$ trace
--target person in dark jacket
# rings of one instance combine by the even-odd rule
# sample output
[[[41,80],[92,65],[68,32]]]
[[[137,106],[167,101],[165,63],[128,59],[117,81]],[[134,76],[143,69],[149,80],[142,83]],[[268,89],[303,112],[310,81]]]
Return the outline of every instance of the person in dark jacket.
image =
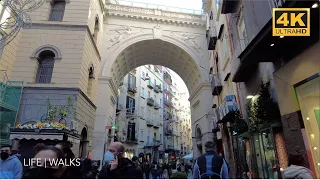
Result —
[[[93,173],[92,163],[91,159],[87,158],[85,158],[82,163],[81,173],[82,179],[94,179],[95,177]]]
[[[108,150],[105,155],[105,161],[108,162],[101,170],[99,174],[99,179],[143,179],[143,173],[135,168],[134,163],[130,160],[122,156],[123,152],[124,153],[125,149],[122,143],[118,142],[114,142],[109,146]]]

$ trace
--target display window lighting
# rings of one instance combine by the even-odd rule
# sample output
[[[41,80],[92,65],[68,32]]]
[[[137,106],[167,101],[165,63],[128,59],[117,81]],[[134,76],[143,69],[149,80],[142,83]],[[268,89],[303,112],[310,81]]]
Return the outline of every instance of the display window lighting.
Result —
[[[312,8],[317,8],[318,7],[318,3],[314,3],[311,7]]]

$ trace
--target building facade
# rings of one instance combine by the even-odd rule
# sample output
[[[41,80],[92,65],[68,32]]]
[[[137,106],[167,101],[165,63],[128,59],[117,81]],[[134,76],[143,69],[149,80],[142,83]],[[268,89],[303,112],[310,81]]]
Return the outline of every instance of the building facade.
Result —
[[[281,178],[281,170],[288,166],[288,154],[298,151],[305,155],[306,165],[319,177],[319,160],[316,154],[318,145],[316,142],[318,130],[310,126],[317,127],[317,111],[319,104],[312,103],[318,96],[313,94],[316,90],[319,69],[315,70],[307,65],[318,67],[319,63],[314,61],[319,56],[315,50],[318,46],[319,17],[318,1],[303,2],[292,1],[206,1],[203,7],[206,12],[207,20],[207,38],[211,64],[210,74],[212,78],[211,82],[212,94],[215,98],[213,104],[214,113],[213,121],[218,124],[214,131],[217,142],[217,150],[221,151],[219,140],[221,134],[223,153],[229,161],[236,165],[231,172],[231,176],[241,178],[244,171],[243,167],[248,167],[254,178]],[[272,8],[278,7],[303,8],[310,8],[311,16],[311,24],[315,28],[310,28],[315,34],[310,37],[300,39],[296,37],[272,37],[271,31]],[[283,49],[298,42],[302,42],[289,53]],[[226,117],[234,110],[230,120]],[[306,92],[306,87],[315,88]],[[306,73],[302,71],[307,68],[311,70]],[[292,129],[294,125],[298,131]]]
[[[178,111],[178,107],[172,102],[172,98],[168,99],[168,95],[179,94],[178,89],[174,92],[169,90],[169,85],[166,85],[167,82],[163,78],[168,71],[165,67],[154,65],[145,65],[137,68],[126,75],[123,81],[123,84],[119,90],[119,95],[117,101],[116,124],[116,133],[115,140],[125,143],[126,151],[125,156],[131,159],[134,156],[138,156],[141,160],[149,162],[161,162],[168,161],[168,149],[176,150],[179,157],[187,152],[191,153],[191,145],[190,136],[184,135],[183,139],[178,137],[180,132],[182,126],[190,128],[190,110],[188,105],[180,116],[185,118],[178,121],[180,117],[176,114],[174,123],[170,124],[167,124],[167,120],[173,112],[173,108]],[[189,104],[187,96],[182,97],[176,97],[176,104]],[[172,129],[171,136],[169,136],[167,128]],[[181,126],[177,125],[181,122]],[[188,121],[183,120],[188,118]]]

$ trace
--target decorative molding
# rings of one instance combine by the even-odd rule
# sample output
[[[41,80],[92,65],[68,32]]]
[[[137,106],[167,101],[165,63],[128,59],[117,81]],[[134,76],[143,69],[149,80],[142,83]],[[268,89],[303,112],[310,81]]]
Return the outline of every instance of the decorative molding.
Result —
[[[111,38],[106,42],[111,42],[111,45],[106,49],[109,49],[120,44],[131,36],[135,34],[142,33],[143,33],[143,29],[141,28],[139,28],[140,30],[134,32],[129,26],[121,26],[121,27],[108,30],[111,32],[115,32],[118,34],[112,38]]]
[[[41,46],[35,50],[32,54],[30,58],[34,59],[38,59],[41,52],[42,53],[43,51],[47,51],[48,50],[54,53],[55,55],[54,59],[56,60],[60,60],[62,59],[62,55],[60,49],[53,45],[48,45],[50,44]]]
[[[130,18],[146,20],[150,20],[160,22],[164,22],[174,24],[182,24],[194,26],[203,26],[206,24],[205,23],[202,19],[202,15],[189,14],[185,13],[166,11],[159,9],[154,9],[137,7],[121,5],[117,4],[107,4],[106,7],[108,15],[111,16]]]
[[[191,95],[190,93],[189,101],[192,102],[192,100],[202,92],[202,90],[200,90],[204,87],[207,87],[211,89],[211,84],[208,82],[203,82],[205,83],[201,83],[192,93]]]
[[[63,140],[63,134],[56,134],[58,135],[50,134],[38,134],[32,133],[34,134],[16,133],[18,134],[10,134],[10,138],[8,139],[16,139],[20,140],[24,139],[31,140],[31,139],[38,140],[48,140],[46,139],[53,140]]]
[[[195,51],[201,55],[200,49],[201,51],[202,49],[202,47],[196,43],[196,39],[200,37],[201,36],[186,34],[188,33],[180,33],[180,35],[175,34],[177,33],[171,32],[170,32],[169,36],[174,36],[183,41],[190,47]]]
[[[153,29],[154,39],[161,39],[163,31],[163,28],[158,25],[156,25],[156,27],[155,25]]]

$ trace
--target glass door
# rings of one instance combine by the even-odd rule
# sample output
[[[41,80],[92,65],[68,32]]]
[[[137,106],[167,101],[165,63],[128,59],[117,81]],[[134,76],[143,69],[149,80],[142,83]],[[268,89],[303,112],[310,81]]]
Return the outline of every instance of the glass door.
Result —
[[[260,142],[261,148],[261,154],[263,154],[264,168],[264,170],[265,178],[272,179],[278,178],[277,165],[277,161],[275,151],[275,147],[274,147],[272,131],[271,132],[269,128],[268,130],[263,131],[260,134],[261,144]]]

